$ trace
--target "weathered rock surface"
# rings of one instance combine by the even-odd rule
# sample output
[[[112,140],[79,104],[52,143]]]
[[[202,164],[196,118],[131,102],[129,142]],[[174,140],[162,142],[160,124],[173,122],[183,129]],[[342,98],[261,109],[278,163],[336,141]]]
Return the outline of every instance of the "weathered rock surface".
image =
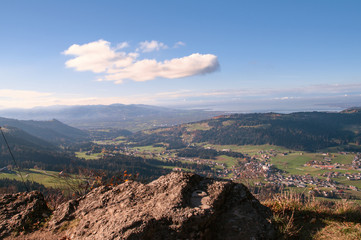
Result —
[[[275,231],[267,219],[271,216],[270,210],[259,203],[251,194],[245,186],[231,182],[204,178],[190,173],[171,173],[148,184],[143,184],[131,181],[112,187],[105,186],[95,189],[83,197],[63,204],[54,211],[51,220],[47,223],[47,228],[42,230],[42,239],[54,239],[76,239],[270,239],[274,238]],[[33,236],[28,234],[27,239],[39,239],[40,234]],[[49,231],[49,236],[43,233]]]
[[[40,192],[36,191],[32,191],[34,192],[26,193],[8,194],[0,197],[0,239],[2,239],[6,236],[10,235],[10,233],[14,233],[24,231],[30,231],[37,227],[40,223],[50,216],[50,211],[47,206],[43,196]]]

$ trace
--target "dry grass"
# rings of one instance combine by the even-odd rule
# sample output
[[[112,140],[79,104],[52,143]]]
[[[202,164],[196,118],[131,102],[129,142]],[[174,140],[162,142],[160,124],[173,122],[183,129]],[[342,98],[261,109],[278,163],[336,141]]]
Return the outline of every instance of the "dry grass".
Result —
[[[334,240],[338,239],[349,240],[357,240],[361,239],[361,226],[359,223],[349,222],[328,222],[327,226],[322,229],[316,233],[314,238],[316,239],[323,240]]]
[[[263,201],[263,204],[269,207],[273,213],[273,218],[272,220],[276,226],[280,235],[279,239],[361,239],[361,206],[351,201],[344,200],[334,201],[323,201],[306,197],[302,194],[290,192],[283,192],[283,193],[275,195],[270,199]]]

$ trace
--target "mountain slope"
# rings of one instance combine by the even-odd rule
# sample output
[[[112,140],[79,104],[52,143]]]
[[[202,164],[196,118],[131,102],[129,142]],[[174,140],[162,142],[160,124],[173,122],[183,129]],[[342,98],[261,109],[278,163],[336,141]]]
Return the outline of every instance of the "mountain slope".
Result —
[[[17,162],[21,167],[26,168],[33,168],[34,166],[43,167],[51,165],[53,169],[57,170],[62,169],[62,164],[70,164],[71,159],[68,154],[64,152],[56,146],[44,140],[31,135],[24,131],[20,129],[13,127],[7,126],[2,128],[4,134],[12,152]],[[4,139],[1,135],[0,137],[0,168],[5,166],[14,164]]]
[[[259,114],[239,114],[218,116],[211,119],[189,124],[185,124],[173,127],[141,132],[130,137],[131,141],[147,145],[161,142],[186,144],[207,142],[212,144],[229,145],[243,145],[250,144],[254,145],[267,144],[278,145],[297,150],[316,151],[325,148],[351,143],[355,143],[359,144],[361,141],[361,112],[347,113],[305,112],[300,113],[282,114],[271,113]]]
[[[62,123],[57,120],[45,121],[21,120],[12,119],[6,118],[0,118],[0,126],[11,126],[22,130],[34,136],[49,142],[56,143],[56,144],[64,142],[72,142],[86,139],[88,135],[84,132],[78,129],[69,126]]]
[[[24,131],[20,129],[13,127],[7,126],[1,128],[7,141],[11,147],[23,148],[25,147],[30,148],[34,148],[44,150],[52,150],[56,149],[56,147],[50,143],[45,141],[44,140],[31,135]],[[1,149],[5,150],[7,153],[7,149],[6,144],[4,138],[0,134],[0,143]]]

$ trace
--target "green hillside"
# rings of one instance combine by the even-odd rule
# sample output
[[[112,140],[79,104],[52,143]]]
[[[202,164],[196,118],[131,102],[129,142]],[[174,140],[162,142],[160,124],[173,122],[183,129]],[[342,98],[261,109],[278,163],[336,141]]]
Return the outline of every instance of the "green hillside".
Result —
[[[359,144],[361,139],[361,113],[357,111],[350,112],[339,113],[317,112],[304,112],[287,114],[267,113],[222,115],[211,119],[189,124],[184,124],[173,127],[156,129],[150,131],[138,132],[130,137],[130,141],[138,143],[141,145],[148,145],[160,142],[164,142],[181,145],[187,145],[197,143],[207,143],[221,145],[259,145],[268,144],[286,147],[290,149],[315,152],[322,149],[340,146],[344,146],[344,150],[357,151],[361,149]]]
[[[8,126],[1,128],[10,146],[20,148],[18,147],[25,148],[35,148],[41,150],[53,150],[57,148],[52,144],[44,140],[34,136],[20,129],[14,127]],[[3,150],[6,147],[5,142],[3,136],[0,136],[0,145]]]

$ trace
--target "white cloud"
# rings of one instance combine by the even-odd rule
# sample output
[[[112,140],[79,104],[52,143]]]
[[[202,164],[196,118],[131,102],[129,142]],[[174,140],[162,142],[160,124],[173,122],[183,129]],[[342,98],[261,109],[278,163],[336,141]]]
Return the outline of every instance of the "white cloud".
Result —
[[[154,59],[145,59],[137,60],[139,53],[135,52],[126,53],[118,50],[128,46],[128,43],[124,42],[114,49],[111,48],[110,43],[104,40],[100,40],[81,45],[74,44],[62,53],[62,54],[76,56],[65,63],[67,67],[72,68],[78,71],[91,71],[95,73],[104,73],[104,76],[97,79],[100,81],[113,81],[116,83],[121,83],[126,79],[142,82],[154,79],[158,77],[170,79],[179,78],[209,73],[216,71],[219,67],[217,56],[210,54],[202,54],[196,53],[180,58],[175,58],[163,61],[158,61]],[[146,52],[157,50],[168,47],[162,43],[154,41],[140,43],[141,46],[139,51]]]
[[[292,100],[296,98],[294,97],[278,97],[274,98],[274,100]]]
[[[181,41],[177,41],[179,42],[175,43],[173,47],[176,48],[187,45],[183,42]]]
[[[19,108],[25,109],[40,106],[69,105],[93,105],[102,104],[106,105],[116,103],[132,104],[137,103],[143,103],[147,102],[150,104],[155,104],[151,96],[141,96],[137,95],[128,97],[96,97],[82,96],[70,94],[60,94],[45,92],[41,92],[25,90],[4,89],[0,89],[0,109]]]
[[[353,92],[357,91],[361,91],[361,83],[353,83],[349,84],[325,84],[311,85],[303,88],[301,89],[300,87],[299,91],[302,91],[308,93],[316,93],[320,92],[333,93]]]
[[[129,43],[127,42],[123,42],[118,44],[117,45],[116,49],[121,49],[129,47]]]
[[[301,88],[271,88],[264,89],[260,88],[226,89],[201,90],[187,89],[182,89],[175,91],[141,94],[131,94],[120,97],[115,95],[111,96],[71,94],[65,94],[24,90],[0,89],[0,108],[29,108],[37,106],[68,105],[88,105],[121,103],[126,104],[142,104],[172,106],[178,106],[185,100],[184,106],[202,107],[222,110],[229,109],[229,111],[235,111],[242,108],[247,109],[251,106],[257,106],[251,111],[259,111],[256,109],[261,109],[275,110],[267,104],[276,103],[288,104],[292,98],[292,104],[298,103],[303,106],[301,103],[305,103],[304,108],[298,108],[296,109],[310,110],[310,102],[313,106],[316,104],[328,104],[334,102],[344,107],[347,102],[348,106],[357,106],[360,102],[360,98],[361,84],[355,83],[353,84],[305,85]]]
[[[25,90],[4,89],[0,89],[0,107],[3,108],[27,108],[42,104],[48,100],[53,94],[54,93],[41,92]]]
[[[262,99],[283,100],[283,101],[287,100],[308,99],[318,97],[322,98],[335,97],[344,97],[346,93],[347,97],[354,96],[352,97],[361,96],[359,93],[361,90],[361,84],[326,84],[324,85],[307,85],[300,88],[259,88],[225,89],[218,89],[202,91],[186,90],[182,90],[170,92],[162,92],[153,95],[153,98],[163,103],[167,103],[171,100],[178,102],[183,99],[201,99],[205,101],[212,101],[229,100],[234,98],[241,99]],[[348,94],[353,90],[354,94]],[[327,94],[331,91],[332,94]],[[310,94],[310,88],[312,91]],[[288,96],[287,94],[293,94]]]
[[[68,68],[74,68],[78,71],[91,71],[97,73],[105,72],[114,68],[120,67],[124,67],[130,65],[134,61],[138,54],[134,53],[117,52],[110,47],[110,43],[104,40],[100,40],[82,45],[74,44],[67,49],[63,54],[75,56],[75,58],[69,60],[65,63]],[[126,46],[123,42],[121,47]]]
[[[181,58],[176,58],[162,62],[158,62],[153,59],[146,59],[138,61],[131,65],[119,70],[119,72],[117,73],[107,75],[103,80],[110,81],[114,81],[117,83],[121,83],[125,79],[131,79],[135,81],[146,81],[154,79],[158,77],[172,79],[185,77],[213,72],[219,68],[219,64],[216,56],[211,54],[207,54],[203,55],[198,53],[197,53]]]
[[[45,93],[33,91],[23,90],[4,89],[0,89],[0,99],[23,99],[21,100],[32,98],[40,97],[44,97],[52,95],[52,93]]]
[[[139,43],[139,48],[137,48],[137,51],[140,51],[144,53],[147,52],[158,51],[162,49],[167,49],[168,47],[168,46],[161,42],[160,42],[153,40],[151,41],[146,41]]]

